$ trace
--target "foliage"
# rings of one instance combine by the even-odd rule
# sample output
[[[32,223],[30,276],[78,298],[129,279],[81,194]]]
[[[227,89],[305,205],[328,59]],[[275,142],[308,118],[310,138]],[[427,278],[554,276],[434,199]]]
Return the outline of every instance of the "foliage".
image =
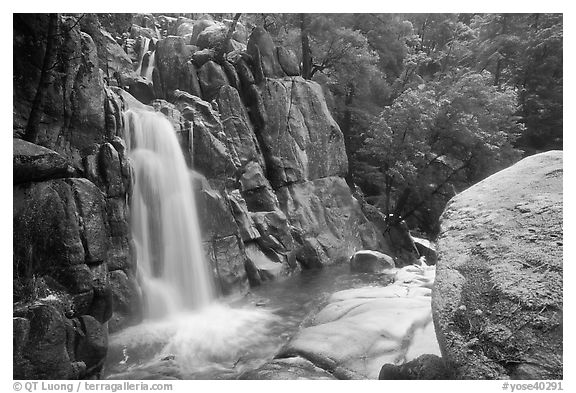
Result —
[[[384,109],[380,118],[368,131],[357,158],[364,162],[357,176],[370,184],[369,188],[382,190],[384,198],[382,206],[387,213],[396,213],[406,218],[427,204],[437,204],[437,198],[441,198],[440,205],[453,195],[454,190],[466,187],[499,169],[512,163],[519,158],[520,152],[512,147],[512,142],[524,127],[516,121],[515,91],[511,89],[500,91],[490,84],[491,75],[470,72],[456,77],[446,77],[442,80],[408,89],[397,98],[392,105]],[[420,223],[429,231],[433,229],[428,222]],[[437,211],[432,214],[433,222],[441,212]],[[393,207],[392,200],[397,201]]]
[[[343,132],[350,165],[349,185],[358,184],[368,196],[378,197],[383,209],[411,219],[411,224],[433,233],[435,223],[447,200],[457,192],[519,159],[523,150],[528,154],[553,148],[562,148],[562,15],[553,14],[260,14],[242,16],[266,28],[277,43],[292,48],[302,60],[308,54],[309,68],[303,76],[312,78],[329,90],[335,117]]]

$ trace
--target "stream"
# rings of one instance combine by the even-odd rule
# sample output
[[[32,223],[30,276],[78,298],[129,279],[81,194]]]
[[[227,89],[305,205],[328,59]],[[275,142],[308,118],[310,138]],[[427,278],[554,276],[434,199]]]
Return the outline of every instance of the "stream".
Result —
[[[385,286],[393,280],[393,275],[380,274],[352,273],[347,263],[321,269],[304,271],[281,281],[269,282],[250,290],[248,294],[240,298],[221,299],[193,312],[181,312],[162,319],[150,320],[111,335],[109,339],[109,351],[102,378],[116,379],[236,379],[244,372],[255,369],[273,358],[283,345],[321,309],[331,294],[341,290],[369,286]]]

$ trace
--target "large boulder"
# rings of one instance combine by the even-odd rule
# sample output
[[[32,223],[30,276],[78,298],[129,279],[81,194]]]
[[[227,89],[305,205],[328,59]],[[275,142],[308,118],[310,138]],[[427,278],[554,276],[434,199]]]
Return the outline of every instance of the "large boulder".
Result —
[[[285,76],[285,73],[279,63],[275,46],[271,36],[264,28],[257,26],[259,27],[254,28],[247,43],[247,51],[254,59],[258,59],[260,61],[255,65],[262,68],[264,76],[272,78]]]
[[[295,53],[290,49],[285,48],[280,46],[276,48],[279,63],[282,69],[287,76],[296,76],[300,75],[299,62],[297,57]]]
[[[347,160],[342,132],[328,110],[321,88],[315,83],[298,77],[287,80],[269,79],[265,85],[257,88],[261,99],[260,107],[255,110],[260,113],[263,124],[259,124],[259,141],[265,156],[272,186],[276,188],[287,184],[331,176],[344,176],[347,171]]]
[[[223,24],[219,22],[214,22],[214,24],[208,26],[198,34],[196,41],[196,45],[201,49],[212,48],[219,48],[223,43],[229,29]]]
[[[15,184],[33,181],[40,181],[55,178],[69,177],[74,171],[67,159],[54,151],[38,145],[14,137],[13,142],[13,183]]]
[[[186,64],[192,57],[195,47],[188,45],[185,37],[175,36],[169,36],[157,42],[155,54],[156,68],[159,74],[159,78],[163,97],[171,98],[172,92],[181,87],[181,77],[186,71]],[[157,89],[156,82],[153,82]]]
[[[67,335],[64,318],[60,310],[48,304],[37,304],[22,311],[21,315],[13,319],[15,338],[19,344],[14,349],[14,379],[64,379],[75,378],[70,360],[70,355],[67,350]]]
[[[381,380],[442,380],[451,379],[451,371],[444,360],[436,355],[428,354],[424,354],[415,359],[401,365],[385,364],[380,371],[378,379]]]
[[[377,251],[369,250],[359,250],[350,259],[350,268],[352,272],[375,273],[381,273],[396,267],[393,258]]]
[[[563,168],[562,151],[551,151],[526,158],[513,166],[493,175],[456,196],[450,201],[441,218],[441,231],[438,241],[438,271],[433,301],[434,318],[442,353],[455,372],[455,378],[472,379],[563,379],[563,193],[562,180]]]
[[[230,84],[227,77],[221,66],[213,61],[208,61],[200,68],[198,76],[202,92],[202,98],[207,101],[210,101],[216,97],[221,87]]]

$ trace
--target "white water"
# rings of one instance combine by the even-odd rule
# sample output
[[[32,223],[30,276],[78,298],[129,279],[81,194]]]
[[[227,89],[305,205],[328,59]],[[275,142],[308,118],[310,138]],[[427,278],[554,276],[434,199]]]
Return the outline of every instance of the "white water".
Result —
[[[214,297],[212,275],[204,256],[194,199],[188,170],[173,127],[163,115],[152,111],[138,111],[130,110],[125,113],[126,133],[125,138],[134,170],[135,182],[132,195],[131,227],[136,245],[138,264],[146,306],[145,310],[147,318],[156,318],[177,313],[183,310],[197,309],[209,304]]]
[[[142,37],[143,39],[143,43],[140,48],[140,51],[138,65],[136,72],[138,75],[142,75],[142,65],[144,56],[146,52],[147,52],[149,47],[150,39],[146,37]]]
[[[148,63],[144,73],[144,76],[147,80],[152,81],[152,77],[155,65],[155,51],[152,51],[148,59]]]
[[[148,321],[136,326],[130,327],[110,337],[109,348],[109,359],[113,379],[124,379],[126,375],[138,373],[150,376],[158,375],[169,369],[169,374],[175,374],[187,379],[222,379],[233,378],[244,370],[255,368],[271,358],[279,350],[280,344],[276,335],[271,334],[271,326],[281,319],[270,311],[252,307],[232,308],[227,305],[214,303],[198,312],[187,312],[177,313],[160,320]],[[173,355],[176,363],[159,362],[163,357]]]

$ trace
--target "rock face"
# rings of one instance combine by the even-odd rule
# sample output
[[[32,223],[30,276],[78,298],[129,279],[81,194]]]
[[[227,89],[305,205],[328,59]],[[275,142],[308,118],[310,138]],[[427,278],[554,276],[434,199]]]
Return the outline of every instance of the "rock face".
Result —
[[[263,105],[259,110],[264,121],[259,133],[259,139],[264,152],[272,186],[276,188],[293,183],[333,176],[344,176],[347,171],[347,158],[345,152],[342,132],[328,111],[320,86],[313,82],[307,81],[299,77],[281,80],[269,79],[265,85],[258,89]]]
[[[562,347],[563,301],[563,255],[562,152],[552,151],[529,157],[473,186],[452,199],[441,218],[441,232],[438,242],[437,278],[433,299],[434,319],[442,353],[456,373],[455,378],[474,379],[563,379]]]
[[[57,20],[58,36],[46,38],[48,15],[32,14],[19,14],[14,25],[14,73],[13,174],[13,272],[14,379],[69,379],[98,377],[106,357],[108,332],[139,320],[139,290],[136,284],[136,268],[128,220],[127,198],[131,189],[131,170],[121,135],[123,128],[121,99],[104,83],[108,78],[106,71],[130,73],[131,61],[110,35],[102,29],[97,19],[89,17],[82,23],[74,16],[60,16]],[[22,141],[38,85],[40,67],[32,62],[42,60],[47,39],[52,41],[58,63],[49,66],[53,82],[46,88],[44,103],[40,108],[40,125],[36,143]],[[120,300],[130,304],[125,308]]]
[[[124,109],[134,106],[162,112],[174,126],[188,165],[202,176],[191,175],[200,209],[205,252],[212,265],[215,281],[222,295],[246,292],[250,286],[281,278],[300,270],[348,260],[353,253],[362,249],[385,250],[384,236],[368,221],[342,177],[348,171],[343,136],[328,109],[320,85],[300,77],[296,54],[276,45],[265,30],[256,27],[248,39],[245,26],[238,24],[230,42],[223,42],[232,21],[215,22],[199,16],[198,20],[138,13],[130,21],[119,15],[58,16],[57,35],[48,35],[49,16],[45,14],[19,14],[14,16],[14,104],[13,131],[14,211],[14,376],[20,378],[97,378],[102,366],[108,333],[140,321],[141,300],[134,247],[129,228],[129,204],[132,185],[132,171],[124,139]],[[40,108],[34,104],[48,41],[53,44],[55,64],[48,66],[49,83],[42,86],[45,97]],[[319,372],[306,361],[277,361],[307,376]],[[26,135],[30,116],[40,112],[38,136]],[[45,346],[58,365],[34,354]]]
[[[68,161],[59,154],[54,151],[23,140],[14,138],[13,141],[13,180],[14,184],[32,181],[39,181],[52,178],[67,177],[73,173],[73,169]]]
[[[61,17],[58,21],[58,29],[63,33],[52,39],[57,59],[65,59],[49,67],[54,81],[46,90],[37,143],[69,157],[77,166],[85,153],[94,143],[101,143],[111,132],[110,125],[106,118],[105,107],[109,99],[104,88],[104,82],[98,66],[99,62],[96,46],[91,36],[81,31],[75,17]],[[31,59],[42,59],[45,50],[48,14],[17,14],[14,26],[14,104],[13,133],[15,137],[22,138],[32,108],[41,68]],[[25,26],[34,26],[34,30],[26,29]]]

